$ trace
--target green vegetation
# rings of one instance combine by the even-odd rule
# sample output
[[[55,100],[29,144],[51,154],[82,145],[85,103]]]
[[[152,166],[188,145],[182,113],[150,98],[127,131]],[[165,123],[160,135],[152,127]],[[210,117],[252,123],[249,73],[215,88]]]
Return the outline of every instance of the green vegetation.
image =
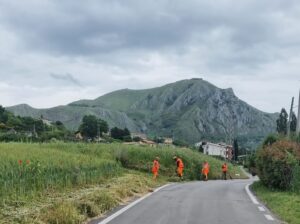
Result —
[[[260,179],[264,185],[271,188],[275,188],[285,190],[289,190],[293,187],[292,184],[295,178],[299,178],[294,172],[300,164],[300,145],[296,143],[284,140],[280,140],[270,145],[265,146],[257,152],[257,156],[256,163]],[[299,188],[300,191],[300,185]]]
[[[251,155],[249,166],[254,167],[257,171],[261,181],[252,185],[252,188],[259,198],[275,213],[283,220],[290,224],[296,224],[300,223],[300,140],[299,142],[300,136],[296,136],[293,134],[289,137],[284,135],[286,132],[284,122],[277,122],[277,124],[282,123],[282,129],[278,127],[279,135],[270,135],[264,140],[261,147],[257,151],[256,155]],[[291,127],[292,133],[294,131]]]
[[[175,164],[172,158],[175,154],[182,157],[185,167],[185,180],[191,180],[200,179],[200,170],[202,162],[206,160],[210,163],[211,168],[210,179],[220,178],[220,167],[223,162],[187,148],[179,148],[161,147],[157,148],[117,144],[102,144],[64,143],[58,142],[45,144],[4,143],[0,144],[0,220],[5,220],[9,223],[35,223],[41,222],[54,223],[80,223],[84,220],[104,213],[127,198],[147,191],[151,188],[167,181],[177,181],[178,179],[175,174]],[[158,182],[152,182],[151,171],[152,162],[155,156],[160,156],[161,170]],[[229,169],[231,174],[238,174],[243,177],[241,172],[238,168],[231,165]]]
[[[9,142],[13,141],[32,142],[42,142],[52,140],[54,139],[59,140],[70,140],[72,137],[71,132],[66,129],[62,122],[58,121],[51,123],[45,120],[42,115],[39,119],[35,119],[30,117],[24,117],[16,116],[1,106],[0,107],[0,141]]]
[[[271,190],[263,185],[259,182],[252,184],[252,189],[261,200],[275,213],[284,221],[290,224],[299,224],[300,222],[300,194],[298,193],[286,191],[275,190]]]
[[[283,107],[279,115],[279,117],[276,121],[277,125],[277,132],[280,134],[284,134],[284,136],[287,132],[287,127],[288,115],[285,109]]]
[[[98,137],[102,136],[102,133],[106,133],[110,130],[109,129],[107,122],[101,119],[100,119],[93,115],[85,115],[82,120],[82,122],[79,128],[79,130],[85,138],[88,138],[93,139],[98,136]]]
[[[0,144],[0,198],[4,200],[25,200],[33,198],[42,193],[46,193],[50,191],[71,188],[75,186],[83,186],[89,184],[96,184],[108,178],[119,175],[121,171],[121,167],[117,163],[111,156],[102,150],[95,151],[95,146],[87,150],[87,146],[74,144],[72,148],[67,144]],[[75,150],[70,152],[70,149]]]
[[[123,129],[122,129],[115,127],[111,129],[111,136],[112,138],[126,141],[132,141],[130,132],[127,128]]]

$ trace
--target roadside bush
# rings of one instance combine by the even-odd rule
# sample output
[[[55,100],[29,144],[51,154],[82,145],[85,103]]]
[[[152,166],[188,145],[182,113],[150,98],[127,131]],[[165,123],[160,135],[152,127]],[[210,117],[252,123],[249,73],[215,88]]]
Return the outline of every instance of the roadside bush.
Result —
[[[276,142],[271,145],[267,145],[261,149],[257,153],[257,157],[256,162],[258,174],[263,184],[268,187],[272,188],[276,188],[284,190],[288,190],[292,188],[292,182],[294,177],[295,167],[299,165],[300,157],[300,148],[299,144],[285,140],[281,140]]]
[[[263,145],[263,147],[269,146],[276,142],[278,139],[278,137],[274,135],[270,135],[264,140]]]
[[[293,170],[293,175],[291,183],[291,189],[292,191],[300,193],[300,165],[296,165]]]

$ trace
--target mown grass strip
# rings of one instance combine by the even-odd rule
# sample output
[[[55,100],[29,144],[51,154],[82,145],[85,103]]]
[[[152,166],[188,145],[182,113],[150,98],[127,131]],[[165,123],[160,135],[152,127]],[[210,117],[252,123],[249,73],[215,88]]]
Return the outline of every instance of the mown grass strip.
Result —
[[[300,195],[299,193],[295,193],[275,190],[271,190],[262,185],[260,182],[255,182],[251,187],[259,199],[265,203],[267,207],[268,207],[284,221],[290,224],[299,224],[300,222]]]
[[[166,178],[161,178],[157,181],[153,181],[151,177],[142,173],[135,171],[128,171],[127,173],[117,178],[113,178],[100,185],[95,185],[89,188],[78,189],[70,192],[59,193],[50,197],[46,197],[42,200],[29,203],[24,206],[16,207],[12,205],[2,208],[2,212],[0,214],[0,220],[5,223],[25,223],[23,224],[36,223],[82,223],[89,219],[103,216],[108,211],[120,204],[123,204],[133,197],[138,197],[149,192],[154,188],[166,183]]]

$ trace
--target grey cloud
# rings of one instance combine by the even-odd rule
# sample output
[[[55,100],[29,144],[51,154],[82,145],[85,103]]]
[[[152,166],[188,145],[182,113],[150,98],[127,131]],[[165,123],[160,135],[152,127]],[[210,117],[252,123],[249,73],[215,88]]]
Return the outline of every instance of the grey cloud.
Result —
[[[61,81],[64,81],[66,83],[82,87],[82,85],[80,81],[75,78],[70,74],[66,73],[68,74],[57,74],[51,73],[50,76],[54,79]]]
[[[187,1],[177,0],[140,1],[136,0],[90,0],[84,1],[62,0],[0,1],[0,61],[1,67],[0,76],[6,83],[39,87],[42,79],[48,88],[61,88],[68,84],[69,89],[79,89],[72,87],[82,86],[93,89],[89,93],[106,92],[120,88],[135,87],[141,88],[157,86],[161,84],[201,74],[210,81],[222,80],[224,76],[238,80],[231,85],[238,88],[238,82],[242,82],[249,77],[263,82],[262,76],[273,81],[267,85],[275,85],[274,77],[285,76],[298,81],[300,57],[300,3],[296,0],[245,0],[241,1],[231,0],[206,1],[192,0]],[[67,71],[71,74],[50,73],[53,71]],[[231,87],[230,82],[225,85],[217,83],[220,87]],[[83,78],[81,82],[71,73]],[[99,95],[88,95],[93,98]]]
[[[227,69],[234,63],[247,67],[255,67],[273,59],[263,52],[271,48],[273,54],[280,54],[280,49],[272,49],[272,44],[279,42],[278,38],[282,28],[272,18],[278,13],[289,17],[289,11],[295,8],[296,1],[273,0],[271,5],[269,1],[246,1],[238,2],[231,0],[212,2],[191,0],[187,2],[162,0],[158,1],[123,1],[119,0],[103,1],[90,0],[85,3],[67,0],[63,1],[45,1],[39,2],[33,1],[22,4],[10,2],[3,4],[2,18],[6,25],[15,31],[24,40],[23,45],[29,49],[59,55],[94,57],[100,56],[111,63],[118,61],[115,54],[124,51],[167,51],[174,48],[180,48],[189,55],[189,49],[204,45],[209,52],[209,58],[206,58],[207,64],[213,70]],[[205,45],[214,31],[224,28],[230,32],[227,34],[221,32],[215,42],[224,43],[222,47],[228,51],[222,57],[212,42],[210,46]],[[38,9],[32,12],[32,8]]]

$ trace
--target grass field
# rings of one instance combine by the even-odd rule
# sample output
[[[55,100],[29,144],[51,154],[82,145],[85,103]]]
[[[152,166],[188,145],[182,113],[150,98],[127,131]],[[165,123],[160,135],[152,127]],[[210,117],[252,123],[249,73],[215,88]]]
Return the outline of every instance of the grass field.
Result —
[[[284,221],[290,224],[299,224],[300,222],[300,194],[298,193],[287,192],[285,191],[271,190],[265,187],[261,184],[262,183],[257,182],[252,185],[253,192],[254,191],[255,192],[259,199],[260,199],[276,214]]]
[[[185,180],[191,180],[200,179],[200,170],[202,162],[206,160],[210,163],[211,168],[210,179],[216,179],[220,178],[220,169],[222,162],[189,149],[163,147],[157,148],[138,146],[132,146],[120,144],[103,144],[59,143],[37,144],[11,143],[2,143],[0,149],[0,222],[9,223],[82,223],[85,219],[100,215],[120,203],[126,198],[136,194],[143,193],[151,188],[170,181],[176,181],[175,172],[175,163],[172,158],[175,154],[181,156],[185,164]],[[153,182],[151,176],[151,169],[153,157],[160,156],[161,169],[159,181]],[[242,172],[236,167],[230,166],[229,171],[233,174],[237,173],[243,178]],[[71,213],[66,217],[66,213]]]

